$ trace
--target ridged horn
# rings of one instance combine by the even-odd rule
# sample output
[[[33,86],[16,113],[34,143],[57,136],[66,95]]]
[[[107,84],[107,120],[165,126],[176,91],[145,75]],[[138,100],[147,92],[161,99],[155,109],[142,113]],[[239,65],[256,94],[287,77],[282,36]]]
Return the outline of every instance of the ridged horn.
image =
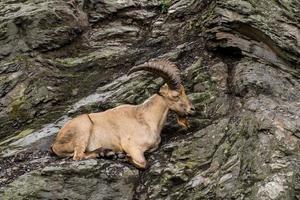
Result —
[[[180,75],[180,71],[175,64],[167,60],[156,60],[154,61],[150,61],[140,65],[134,67],[130,69],[131,70],[127,73],[130,74],[139,71],[145,70],[157,75],[163,78],[164,80],[168,85],[170,89],[175,90],[179,90],[180,88],[181,82]]]

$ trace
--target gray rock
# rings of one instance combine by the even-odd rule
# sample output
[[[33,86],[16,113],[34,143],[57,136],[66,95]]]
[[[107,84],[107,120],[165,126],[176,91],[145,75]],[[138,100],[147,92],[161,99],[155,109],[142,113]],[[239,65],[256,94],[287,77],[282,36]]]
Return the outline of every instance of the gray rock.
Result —
[[[103,160],[98,162],[93,160],[74,163],[68,163],[61,166],[50,166],[46,167],[42,170],[33,171],[20,177],[15,181],[7,186],[2,196],[3,199],[22,199],[26,198],[37,199],[55,199],[59,198],[76,199],[103,199],[107,198],[110,199],[132,199],[134,192],[134,187],[136,183],[138,175],[137,170],[129,168],[117,163],[108,162]]]
[[[298,0],[281,1],[219,0],[189,0],[113,1],[105,0],[81,1],[5,0],[0,2],[0,152],[0,195],[6,199],[225,199],[275,199],[300,199],[300,73],[299,69],[300,43],[299,28],[300,4]],[[48,153],[53,137],[66,120],[78,114],[101,111],[124,103],[137,104],[156,92],[162,83],[162,79],[150,76],[146,73],[126,74],[130,67],[144,62],[152,58],[169,59],[177,64],[182,71],[182,78],[188,94],[197,110],[196,116],[190,118],[191,125],[190,129],[180,129],[171,113],[162,134],[162,144],[158,150],[147,155],[150,165],[149,169],[140,172],[122,160],[124,156],[112,161],[105,159],[76,162],[58,159]]]

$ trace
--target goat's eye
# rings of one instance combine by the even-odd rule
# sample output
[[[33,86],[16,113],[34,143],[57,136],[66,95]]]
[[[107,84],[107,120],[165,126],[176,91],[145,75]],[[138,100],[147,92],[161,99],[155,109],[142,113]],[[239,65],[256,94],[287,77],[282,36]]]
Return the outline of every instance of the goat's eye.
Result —
[[[178,99],[180,95],[178,94],[180,93],[175,92],[171,94],[172,98],[177,99]]]
[[[176,102],[177,101],[181,98],[178,96],[173,96],[173,98]]]

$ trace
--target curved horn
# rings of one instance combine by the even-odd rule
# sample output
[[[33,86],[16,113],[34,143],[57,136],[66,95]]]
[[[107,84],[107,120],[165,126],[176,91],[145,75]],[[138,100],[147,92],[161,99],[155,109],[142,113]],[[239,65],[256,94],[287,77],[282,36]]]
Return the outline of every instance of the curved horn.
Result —
[[[175,90],[179,90],[181,85],[180,72],[176,65],[173,63],[169,61],[165,60],[158,60],[154,61],[150,61],[140,65],[131,68],[128,74],[134,73],[134,72],[143,70],[151,72],[163,78],[168,85],[170,89]]]

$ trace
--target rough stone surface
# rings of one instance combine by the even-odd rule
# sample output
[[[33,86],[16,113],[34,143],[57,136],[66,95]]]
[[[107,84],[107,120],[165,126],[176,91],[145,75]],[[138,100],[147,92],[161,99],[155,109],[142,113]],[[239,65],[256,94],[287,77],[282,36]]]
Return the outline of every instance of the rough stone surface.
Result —
[[[0,199],[187,199],[292,200],[300,198],[300,4],[298,0],[278,0],[274,1],[259,0],[153,0],[149,1],[125,0],[87,0],[2,0],[0,5]],[[166,58],[176,63],[182,71],[182,78],[187,91],[197,110],[197,115],[191,119],[190,129],[181,129],[175,122],[174,117],[171,113],[162,134],[162,144],[158,150],[147,155],[150,165],[147,170],[139,171],[122,159],[103,159],[75,162],[65,159],[58,159],[49,152],[49,147],[55,134],[66,121],[77,114],[100,111],[125,103],[138,104],[158,90],[163,81],[140,72],[127,77],[127,69],[152,58]]]
[[[115,164],[105,161],[100,161],[91,160],[87,161],[83,161],[69,164],[69,163],[58,164],[55,166],[48,166],[40,171],[33,171],[22,176],[3,192],[3,199],[22,199],[26,198],[43,199],[88,199],[115,199],[131,199],[133,196],[135,183],[138,176],[138,171],[135,169],[131,169],[121,164]],[[67,175],[72,174],[72,177]]]

